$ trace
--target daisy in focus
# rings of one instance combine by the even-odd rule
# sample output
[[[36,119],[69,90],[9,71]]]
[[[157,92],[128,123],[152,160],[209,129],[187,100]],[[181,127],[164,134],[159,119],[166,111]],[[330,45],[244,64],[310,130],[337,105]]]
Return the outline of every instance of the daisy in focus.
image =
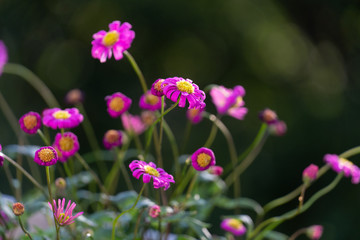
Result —
[[[51,128],[55,130],[58,129],[73,128],[78,126],[83,120],[83,115],[81,114],[77,108],[68,108],[63,110],[59,108],[50,108],[52,109],[47,109],[43,111],[42,115],[43,115],[42,121],[44,125]]]
[[[346,177],[352,177],[352,183],[357,185],[360,181],[360,171],[359,167],[358,167],[350,161],[344,158],[340,158],[338,155],[334,154],[326,154],[324,157],[324,161],[329,165],[330,165],[333,170],[338,173],[339,173],[343,172]]]
[[[37,112],[33,112],[31,111],[22,116],[19,120],[19,123],[22,130],[26,133],[31,134],[35,134],[37,131],[41,126],[41,116]]]
[[[58,199],[58,205],[54,199],[52,204],[48,201],[49,206],[55,217],[57,221],[60,226],[64,226],[69,225],[75,222],[75,218],[76,218],[83,214],[83,212],[80,212],[73,216],[73,211],[76,206],[76,205],[73,201],[73,204],[70,199],[68,202],[65,209],[65,198],[61,199],[63,200]],[[53,208],[54,205],[54,210]]]

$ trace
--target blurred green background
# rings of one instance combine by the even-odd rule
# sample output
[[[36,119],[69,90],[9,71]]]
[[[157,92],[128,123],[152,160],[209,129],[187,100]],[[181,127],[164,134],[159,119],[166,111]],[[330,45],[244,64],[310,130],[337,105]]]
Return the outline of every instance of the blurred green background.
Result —
[[[22,64],[32,70],[43,80],[65,107],[64,96],[71,88],[81,88],[86,94],[85,107],[100,141],[108,128],[122,129],[119,119],[111,119],[107,113],[104,97],[117,91],[123,92],[134,100],[130,113],[140,113],[137,105],[141,90],[137,78],[126,58],[118,62],[112,59],[103,64],[90,56],[92,34],[102,29],[107,30],[107,26],[113,19],[131,23],[136,37],[129,51],[135,58],[143,72],[149,85],[158,78],[180,76],[192,79],[202,88],[210,84],[219,84],[229,88],[238,85],[244,86],[247,92],[244,99],[249,112],[244,121],[223,117],[224,121],[232,132],[240,153],[250,144],[260,126],[257,113],[266,107],[273,109],[287,123],[288,131],[284,137],[270,137],[261,154],[243,176],[242,185],[243,196],[252,198],[263,204],[290,191],[301,184],[301,174],[304,168],[312,163],[322,166],[324,153],[340,153],[359,144],[360,74],[360,7],[357,1],[290,1],[231,0],[159,1],[72,0],[48,1],[2,0],[0,4],[0,37],[8,47],[9,62]],[[312,208],[302,215],[282,225],[277,229],[289,235],[300,228],[315,224],[325,225],[324,239],[359,239],[358,220],[360,196],[359,186],[352,185],[349,179],[343,179],[336,189],[314,204]],[[0,79],[0,89],[18,118],[28,111],[42,111],[46,106],[42,99],[26,82],[15,76],[4,74]],[[190,154],[202,145],[207,137],[210,123],[205,119],[195,130],[187,149]],[[166,116],[180,143],[186,120],[183,109],[179,109]],[[0,142],[4,146],[18,142],[1,111],[0,116]],[[219,164],[230,162],[223,136],[219,133],[213,148]],[[321,188],[335,177],[335,173],[329,171],[322,180],[315,184],[312,190]],[[75,131],[79,136],[82,147],[79,153],[85,153],[89,147],[81,128]],[[6,192],[7,179],[0,173],[1,191]],[[215,114],[215,109],[208,96],[206,110]],[[32,144],[41,144],[40,137],[30,137]],[[294,202],[274,214],[296,207]],[[359,157],[353,157],[353,161],[359,164]],[[214,232],[222,233],[215,225]],[[215,218],[213,223],[218,224],[220,220]]]

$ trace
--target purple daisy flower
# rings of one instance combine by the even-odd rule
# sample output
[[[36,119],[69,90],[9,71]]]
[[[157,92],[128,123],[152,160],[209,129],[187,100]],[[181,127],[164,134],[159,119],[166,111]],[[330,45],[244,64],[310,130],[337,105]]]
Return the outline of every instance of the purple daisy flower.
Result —
[[[138,160],[134,160],[130,163],[129,167],[133,173],[132,175],[139,180],[140,176],[143,176],[143,182],[145,183],[149,183],[152,178],[153,180],[153,184],[154,188],[162,188],[163,186],[164,190],[166,190],[170,187],[170,183],[175,183],[173,176],[167,173],[161,168],[157,168],[155,164],[151,162],[147,163],[143,161]]]
[[[225,88],[224,86],[220,86],[214,87],[210,90],[210,94],[213,102],[219,114],[226,114],[240,120],[244,119],[244,118],[247,113],[247,108],[243,107],[245,103],[244,104],[243,98],[245,94],[245,90],[242,86],[238,85],[231,89]]]
[[[162,83],[166,80],[164,79],[157,79],[152,85],[151,90],[150,90],[153,95],[160,97],[164,95],[163,90],[163,88]]]
[[[201,147],[192,154],[191,158],[193,167],[198,171],[202,171],[206,170],[210,167],[216,164],[215,156],[212,150],[208,148],[202,147]]]
[[[7,49],[3,41],[0,40],[0,75],[2,75],[3,69],[5,65],[8,61],[8,56]]]
[[[2,167],[3,166],[4,158],[2,154],[2,146],[0,143],[0,167]]]
[[[360,171],[359,167],[358,167],[350,161],[344,158],[339,158],[339,156],[335,154],[326,154],[324,157],[324,161],[329,165],[330,165],[333,170],[338,173],[343,172],[346,177],[352,177],[352,183],[357,185],[360,181]]]
[[[203,116],[202,114],[205,109],[203,108],[199,109],[193,108],[187,110],[186,115],[189,120],[192,124],[196,124],[200,122],[201,120],[202,122]]]
[[[41,117],[39,113],[30,111],[24,115],[19,119],[19,123],[22,130],[26,133],[31,134],[35,134],[37,131],[41,126]]]
[[[110,59],[113,53],[115,59],[119,60],[123,58],[123,52],[130,48],[132,42],[135,37],[135,32],[131,30],[131,24],[124,22],[122,25],[120,21],[114,21],[109,24],[109,31],[102,30],[92,35],[94,39],[92,42],[92,58],[99,59],[101,63],[106,62],[107,58]]]
[[[220,227],[226,231],[230,232],[235,236],[241,236],[245,234],[246,232],[246,228],[242,222],[238,219],[234,218],[225,218],[221,223]]]
[[[79,142],[77,137],[74,133],[70,132],[64,132],[63,134],[61,133],[57,133],[55,137],[55,141],[54,144],[57,148],[62,154],[63,157],[68,158],[72,156],[78,151],[80,147]]]
[[[150,90],[149,91],[141,96],[139,103],[139,107],[146,110],[154,111],[160,109],[161,109],[161,97],[159,97],[155,95],[152,94]]]
[[[113,94],[105,97],[105,101],[107,102],[107,110],[110,116],[114,118],[117,118],[130,108],[132,101],[132,100],[123,94],[119,92],[117,92]]]
[[[83,116],[79,111],[77,108],[68,108],[63,110],[59,108],[50,108],[52,109],[47,109],[43,111],[42,115],[43,115],[42,121],[44,125],[51,128],[55,130],[56,129],[73,128],[78,126],[83,120]]]
[[[48,201],[49,206],[55,217],[59,225],[62,226],[69,225],[75,222],[75,218],[76,218],[83,214],[83,212],[80,212],[73,216],[73,211],[76,206],[77,205],[73,202],[72,204],[70,199],[65,209],[65,198],[61,199],[63,200],[58,199],[58,205],[54,199],[52,204]],[[54,205],[54,210],[53,208]]]
[[[57,160],[58,160],[58,156],[56,151],[53,147],[49,146],[44,146],[46,147],[42,147],[35,152],[34,161],[38,164],[42,166],[50,166],[56,164]]]
[[[174,102],[178,102],[177,101],[180,96],[179,107],[185,107],[186,102],[190,103],[188,109],[195,108],[205,108],[206,104],[205,105],[204,101],[206,97],[205,93],[201,90],[199,88],[196,84],[194,84],[192,80],[178,77],[174,77],[172,78],[168,78],[164,80],[162,84],[163,92],[166,97]]]
[[[106,149],[110,149],[114,147],[118,147],[122,146],[123,142],[124,133],[122,131],[118,130],[113,130],[111,129],[106,132],[103,138],[103,142],[104,146]]]
[[[133,133],[134,134],[139,135],[142,133],[146,130],[146,126],[145,125],[142,121],[141,117],[136,115],[132,115],[127,113],[122,115],[121,114],[121,118],[124,129],[129,133]]]

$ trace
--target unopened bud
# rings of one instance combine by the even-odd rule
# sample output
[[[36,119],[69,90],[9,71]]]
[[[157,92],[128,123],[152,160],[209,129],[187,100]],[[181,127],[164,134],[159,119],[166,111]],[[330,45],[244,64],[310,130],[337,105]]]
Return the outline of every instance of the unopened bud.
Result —
[[[65,100],[67,104],[71,105],[75,105],[83,102],[84,100],[84,93],[79,89],[73,89],[69,91],[65,97]]]
[[[60,177],[56,179],[55,182],[55,186],[58,188],[56,189],[63,190],[65,189],[67,184],[66,185],[66,180],[63,178]]]
[[[311,226],[307,229],[306,234],[311,240],[317,240],[321,238],[323,231],[323,226],[319,225],[315,225]]]
[[[260,120],[264,122],[265,123],[270,124],[268,125],[276,123],[278,120],[277,113],[272,110],[268,108],[265,109],[259,113],[259,116]]]
[[[16,216],[20,216],[25,212],[25,208],[23,204],[18,202],[16,203],[14,203],[13,206],[13,212]]]
[[[276,136],[283,136],[287,131],[287,126],[285,122],[283,121],[277,121],[277,122],[270,125],[270,133]]]
[[[154,205],[150,207],[149,210],[149,216],[153,218],[154,218],[158,217],[161,211],[160,206],[156,205]]]
[[[214,175],[220,176],[223,172],[223,168],[220,166],[212,166],[209,168],[209,172]]]

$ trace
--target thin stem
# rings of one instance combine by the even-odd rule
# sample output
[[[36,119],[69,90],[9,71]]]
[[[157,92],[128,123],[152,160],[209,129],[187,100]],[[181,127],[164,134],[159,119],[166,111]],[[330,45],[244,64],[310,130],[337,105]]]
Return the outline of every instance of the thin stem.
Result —
[[[196,172],[192,179],[187,191],[186,196],[186,200],[188,200],[191,196],[191,191],[192,191],[194,187],[198,176],[198,172]]]
[[[134,188],[132,184],[131,180],[124,164],[123,160],[121,160],[119,159],[120,164],[120,168],[124,177],[125,181],[127,185],[128,189],[133,190],[134,190]],[[119,155],[119,149],[117,147],[115,148],[116,154],[118,157]]]
[[[50,145],[49,140],[48,140],[40,129],[38,129],[37,132],[42,139],[45,144],[45,145],[49,146]]]
[[[27,236],[32,240],[32,238],[30,234],[25,228],[23,224],[20,216],[18,216],[18,218],[19,224],[22,230],[25,234]]]
[[[303,228],[298,230],[290,236],[288,240],[294,240],[299,236],[302,234],[306,233],[307,229],[308,228]]]
[[[48,189],[49,195],[49,199],[52,206],[54,222],[57,236],[57,240],[60,240],[60,235],[59,230],[60,228],[56,219],[55,214],[55,209],[54,200],[52,196],[51,185],[50,171],[50,167],[49,166],[45,166],[46,172],[46,177]]]
[[[14,186],[13,177],[10,170],[9,169],[8,165],[6,164],[3,165],[3,166],[5,173],[5,174],[7,178],[13,193],[15,196],[16,191],[16,187]],[[15,199],[18,201],[20,201],[20,199]],[[45,195],[46,197],[46,193],[45,191]],[[1,218],[1,213],[0,216]]]
[[[215,122],[214,120],[212,127],[210,131],[210,133],[204,145],[204,147],[210,148],[212,144],[215,139],[217,132],[218,129],[215,123]]]
[[[177,180],[180,174],[180,164],[178,159],[179,157],[179,152],[175,137],[171,129],[165,120],[163,122],[163,128],[164,130],[171,147],[173,155],[173,158],[175,166],[175,177]]]
[[[128,51],[124,51],[125,56],[126,56],[130,63],[136,73],[138,77],[144,93],[148,92],[147,91],[147,87],[145,79],[138,65],[135,60],[132,56]]]
[[[136,224],[134,230],[134,240],[136,240],[137,233],[139,228],[141,217],[144,211],[144,209],[141,209],[141,210],[137,218]]]

